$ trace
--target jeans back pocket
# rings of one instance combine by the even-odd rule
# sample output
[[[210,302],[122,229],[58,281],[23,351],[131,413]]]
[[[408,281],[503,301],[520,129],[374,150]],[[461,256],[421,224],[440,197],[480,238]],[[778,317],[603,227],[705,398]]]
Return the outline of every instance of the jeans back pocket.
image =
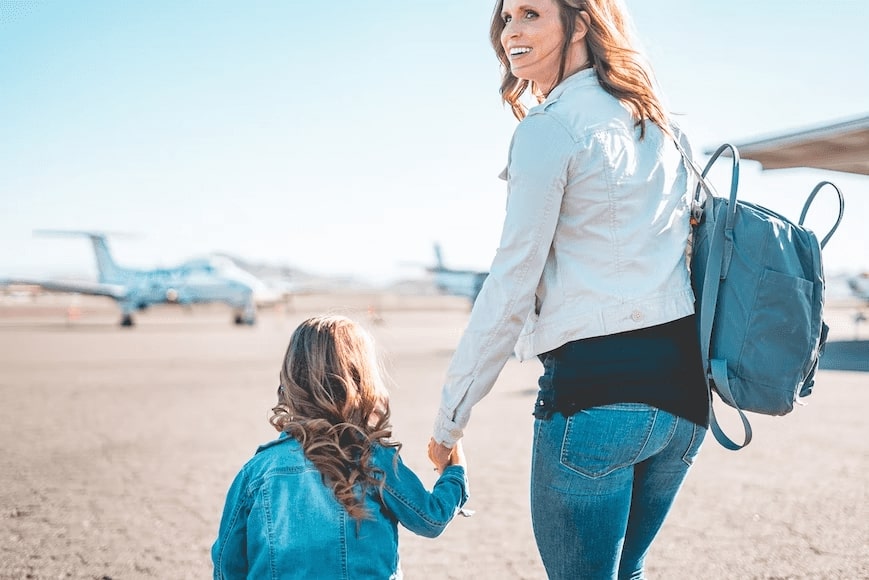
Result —
[[[560,462],[564,467],[590,478],[603,477],[616,470],[634,464],[641,458],[652,433],[658,411],[648,405],[636,403],[625,403],[591,408],[580,411],[570,416],[567,420],[561,447]]]

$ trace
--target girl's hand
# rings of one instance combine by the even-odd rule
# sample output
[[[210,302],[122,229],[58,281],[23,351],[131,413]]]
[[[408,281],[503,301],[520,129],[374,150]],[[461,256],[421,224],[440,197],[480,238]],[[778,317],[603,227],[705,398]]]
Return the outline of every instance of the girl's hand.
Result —
[[[453,450],[431,438],[428,447],[428,457],[434,465],[437,472],[442,473],[445,467],[452,464],[451,459],[453,452]]]

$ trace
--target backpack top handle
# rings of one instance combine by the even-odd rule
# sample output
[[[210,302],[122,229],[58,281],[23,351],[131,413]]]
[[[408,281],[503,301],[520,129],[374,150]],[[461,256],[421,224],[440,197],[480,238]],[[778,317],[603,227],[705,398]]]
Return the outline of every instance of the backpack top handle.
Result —
[[[712,189],[706,178],[708,173],[714,165],[716,160],[726,151],[729,151],[732,158],[731,171],[731,183],[729,201],[732,207],[728,213],[727,228],[732,230],[736,212],[734,204],[737,197],[739,172],[740,156],[736,147],[729,143],[724,143],[713,154],[700,174],[698,183],[695,192],[695,200],[699,201],[700,190],[705,187],[708,190]]]
[[[820,243],[822,250],[838,228],[842,220],[845,206],[844,197],[839,188],[833,183],[829,181],[821,181],[813,189],[805,203],[798,223],[802,226],[809,209],[819,191],[824,187],[829,185],[835,190],[838,196],[839,204],[839,211],[837,219],[834,225]]]

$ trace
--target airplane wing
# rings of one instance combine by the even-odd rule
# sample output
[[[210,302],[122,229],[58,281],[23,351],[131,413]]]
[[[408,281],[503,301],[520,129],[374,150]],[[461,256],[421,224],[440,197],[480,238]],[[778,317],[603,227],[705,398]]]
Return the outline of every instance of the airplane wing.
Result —
[[[126,288],[122,286],[113,284],[106,284],[97,282],[56,280],[35,278],[0,278],[0,286],[17,285],[15,284],[37,286],[46,290],[60,292],[80,293],[80,294],[104,296],[119,300],[123,299],[127,293]]]
[[[741,158],[754,160],[760,162],[764,169],[772,169],[806,167],[869,175],[869,116],[751,142],[735,143]],[[710,150],[705,153],[711,155],[715,150]]]
[[[869,116],[863,117],[756,141],[736,145],[741,158],[754,160],[760,162],[764,169],[771,169],[805,167],[831,170],[864,175],[869,175]],[[863,273],[848,280],[852,293],[860,299],[869,301],[869,273]],[[711,155],[714,151],[709,149],[706,153]]]

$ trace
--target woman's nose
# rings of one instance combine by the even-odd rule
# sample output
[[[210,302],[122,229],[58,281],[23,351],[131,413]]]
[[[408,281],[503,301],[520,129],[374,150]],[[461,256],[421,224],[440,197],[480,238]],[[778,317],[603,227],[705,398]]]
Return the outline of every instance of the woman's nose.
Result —
[[[519,31],[518,27],[514,25],[511,20],[511,22],[506,23],[501,35],[502,44],[506,43],[507,39],[513,39],[519,36]]]

